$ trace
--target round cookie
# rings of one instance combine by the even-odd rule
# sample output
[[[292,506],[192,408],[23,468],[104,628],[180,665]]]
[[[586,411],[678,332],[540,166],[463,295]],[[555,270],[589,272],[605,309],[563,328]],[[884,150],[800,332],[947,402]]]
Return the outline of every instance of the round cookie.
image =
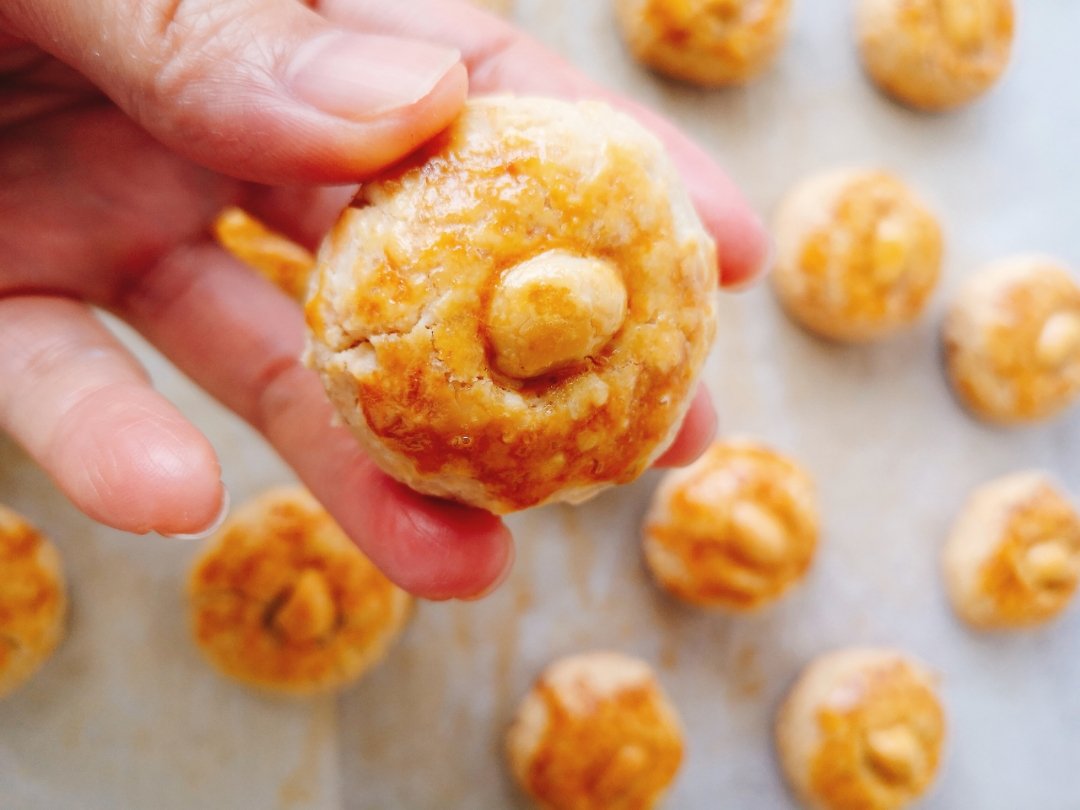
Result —
[[[0,505],[0,698],[6,696],[27,681],[53,653],[63,636],[67,605],[66,587],[58,552],[50,541],[18,514]]]
[[[959,398],[976,415],[995,424],[1015,424],[1051,418],[1080,398],[1080,287],[1067,270],[1054,260],[1034,255],[1003,259],[971,277],[958,292],[946,320],[943,334],[948,374]]]
[[[943,569],[948,592],[957,614],[974,627],[985,629],[1016,629],[1044,623],[1060,614],[1072,600],[1080,580],[1080,515],[1054,482],[1041,472],[1029,471],[1007,476],[983,485],[972,494],[954,526],[943,552]]]
[[[668,76],[704,86],[725,86],[745,83],[762,72],[771,64],[786,37],[791,7],[791,0],[616,0],[617,17],[630,50],[643,63]]]
[[[270,690],[301,695],[332,691],[353,681],[381,659],[403,627],[411,604],[411,598],[383,576],[305,489],[294,487],[273,489],[237,508],[220,530],[204,546],[190,574],[188,586],[195,640],[210,662],[223,673],[246,684]]]
[[[716,330],[716,251],[660,143],[632,120],[600,104],[503,97],[471,101],[457,122],[413,161],[365,185],[323,242],[306,311],[310,331],[307,361],[320,374],[332,402],[381,469],[418,491],[505,513],[553,501],[580,502],[607,487],[635,479],[670,445],[695,393],[697,377]]]
[[[999,78],[1008,64],[1014,35],[1014,14],[1012,0],[858,0],[856,26],[862,61],[869,75],[881,90],[909,106],[930,111],[944,110],[968,103],[986,92]]]
[[[642,661],[617,653],[595,652],[564,658],[548,666],[520,705],[506,740],[510,768],[521,787],[545,810],[648,810],[656,805],[674,779],[683,757],[683,738],[679,720],[650,667]]]
[[[850,648],[820,656],[807,667],[789,693],[779,712],[775,729],[777,750],[786,779],[804,806],[818,810],[898,810],[913,803],[929,789],[938,771],[945,734],[945,713],[936,692],[935,678],[919,663],[898,650]]]
[[[897,177],[879,170],[841,170],[813,176],[794,187],[780,204],[775,225],[777,260],[772,277],[773,287],[787,314],[811,331],[835,341],[864,342],[880,339],[916,321],[922,313],[938,281],[941,269],[943,246],[940,226],[921,201]]]
[[[656,581],[667,591],[689,603],[738,611],[752,610],[774,601],[804,576],[812,561],[818,541],[818,517],[813,481],[795,462],[766,447],[746,441],[715,442],[702,457],[686,468],[668,471],[657,490],[643,527],[645,559]]]

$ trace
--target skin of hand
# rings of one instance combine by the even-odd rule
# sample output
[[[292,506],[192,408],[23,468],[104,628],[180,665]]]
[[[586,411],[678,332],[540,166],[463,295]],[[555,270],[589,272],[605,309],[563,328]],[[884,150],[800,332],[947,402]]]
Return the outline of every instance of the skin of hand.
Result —
[[[0,428],[12,435],[84,513],[109,526],[136,533],[197,534],[215,523],[227,501],[215,452],[203,435],[152,387],[145,371],[95,316],[93,306],[113,313],[135,328],[193,380],[260,431],[371,559],[402,588],[431,599],[476,597],[491,591],[509,573],[514,543],[503,523],[487,513],[417,495],[381,474],[343,427],[332,426],[329,405],[316,376],[298,363],[304,332],[301,312],[290,299],[215,246],[209,231],[223,206],[238,204],[305,246],[314,247],[363,178],[403,157],[452,121],[470,91],[603,98],[637,117],[663,140],[686,179],[703,220],[719,244],[722,283],[733,288],[750,280],[766,260],[766,233],[720,168],[665,120],[602,89],[513,27],[458,0],[39,0],[4,0],[0,15]],[[663,465],[686,464],[705,448],[715,428],[714,410],[702,390]]]

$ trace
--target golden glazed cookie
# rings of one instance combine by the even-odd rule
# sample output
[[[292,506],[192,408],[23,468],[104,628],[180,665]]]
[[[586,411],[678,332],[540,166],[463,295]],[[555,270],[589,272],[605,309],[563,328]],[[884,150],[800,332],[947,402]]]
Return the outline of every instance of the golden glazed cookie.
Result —
[[[280,488],[269,491],[236,510],[219,532],[206,543],[191,573],[188,585],[195,639],[207,658],[223,673],[242,682],[271,690],[299,695],[331,691],[354,680],[384,657],[389,644],[400,633],[409,611],[411,598],[385,578],[348,538],[312,496],[301,488]]]
[[[1061,613],[1072,600],[1080,580],[1080,514],[1047,475],[1033,470],[997,479],[977,489],[966,504],[951,533],[942,555],[946,586],[955,609],[962,618],[975,627],[985,629],[1023,628],[1046,622]]]
[[[1056,415],[1080,398],[1080,287],[1067,269],[1052,259],[1034,256],[1005,259],[974,275],[958,292],[945,323],[944,336],[948,374],[959,397],[974,414],[993,423],[1011,424],[1035,421]]]
[[[797,185],[783,200],[776,219],[777,260],[772,277],[775,292],[788,314],[808,329],[832,340],[863,343],[881,338],[914,322],[922,313],[940,276],[943,247],[940,226],[921,201],[896,177],[883,171],[841,170],[815,176]]]
[[[803,805],[816,810],[898,810],[911,804],[930,788],[939,766],[945,734],[945,713],[938,697],[934,677],[919,663],[897,650],[852,648],[823,655],[807,666],[781,706],[776,725],[776,744],[785,776]]]
[[[630,49],[636,58],[653,69],[672,77],[705,86],[724,86],[743,83],[757,76],[771,64],[786,37],[791,5],[790,0],[616,0],[617,16]]]
[[[522,702],[507,737],[507,750],[511,770],[522,788],[545,810],[647,810],[657,804],[675,777],[683,756],[683,737],[678,717],[647,663],[616,653],[596,652],[564,658],[549,666]]]
[[[933,111],[949,109],[969,102],[986,92],[998,79],[1008,65],[1014,33],[1013,0],[860,0],[857,4],[857,35],[863,63],[870,76],[883,91],[912,107]]]
[[[331,400],[382,470],[419,491],[503,513],[554,501],[581,502],[605,487],[637,478],[671,443],[690,402],[716,327],[716,255],[712,244],[660,143],[630,119],[601,104],[504,97],[471,101],[458,121],[415,160],[364,186],[323,243],[306,312],[310,333],[307,361],[320,373]]]
[[[738,611],[755,609],[775,600],[804,576],[814,556],[818,535],[816,498],[812,480],[795,462],[763,446],[746,441],[717,442],[693,465],[668,472],[656,492],[644,525],[644,550],[647,563],[656,581],[673,595],[695,604]]]
[[[235,206],[224,210],[214,222],[213,229],[216,239],[232,255],[257,271],[293,298],[300,301],[304,299],[314,264],[314,257],[306,249],[270,229],[258,220]]]
[[[27,681],[52,654],[63,636],[67,604],[66,592],[60,557],[51,542],[15,512],[0,505],[0,699]]]

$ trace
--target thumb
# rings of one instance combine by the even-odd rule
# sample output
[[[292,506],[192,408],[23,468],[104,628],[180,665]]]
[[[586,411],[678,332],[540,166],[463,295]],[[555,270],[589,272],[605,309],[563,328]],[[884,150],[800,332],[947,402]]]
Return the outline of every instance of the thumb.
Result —
[[[14,0],[0,6],[0,30],[28,39],[82,72],[133,118],[165,144],[194,161],[239,178],[274,184],[343,182],[357,180],[401,158],[446,126],[464,103],[468,78],[456,50],[411,40],[374,35],[335,26],[294,0]]]

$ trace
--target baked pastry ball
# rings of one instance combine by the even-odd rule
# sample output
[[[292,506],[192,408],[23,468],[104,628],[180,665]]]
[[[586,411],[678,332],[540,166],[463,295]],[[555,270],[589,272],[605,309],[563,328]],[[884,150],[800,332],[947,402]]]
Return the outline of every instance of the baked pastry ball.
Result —
[[[786,778],[804,806],[818,810],[896,810],[910,805],[930,788],[938,770],[945,733],[945,713],[936,692],[935,678],[918,662],[899,650],[850,648],[820,656],[807,667],[789,693],[779,712],[775,728],[777,749]]]
[[[944,338],[948,374],[960,399],[975,415],[994,423],[1013,424],[1046,419],[1057,414],[1080,398],[1080,287],[1067,270],[1054,260],[1034,255],[1003,260],[974,275],[958,292],[945,323]]]
[[[998,80],[1008,64],[1014,35],[1014,14],[1012,0],[859,0],[856,7],[857,36],[862,59],[867,72],[880,89],[908,106],[931,111],[944,110],[968,103],[984,93]]]
[[[28,680],[52,654],[62,638],[67,607],[66,589],[59,554],[51,542],[17,513],[0,505],[0,698],[4,697]]]
[[[772,62],[786,37],[791,5],[790,0],[616,0],[616,14],[629,48],[636,58],[650,67],[668,76],[704,86],[724,86],[744,83],[764,71]]]
[[[308,363],[319,372],[332,402],[382,470],[418,491],[505,513],[553,501],[581,502],[608,486],[637,478],[671,443],[694,394],[696,380],[716,330],[716,250],[658,141],[630,119],[598,103],[572,104],[553,100],[502,97],[470,101],[456,123],[417,158],[366,185],[323,242],[306,314],[310,330]]]
[[[522,788],[545,810],[645,810],[655,807],[675,777],[683,757],[683,737],[678,717],[648,664],[618,653],[596,652],[563,658],[547,668],[521,704],[506,739],[510,768]]]
[[[935,218],[905,184],[887,172],[871,170],[841,170],[814,176],[791,189],[779,208],[775,228],[777,258],[772,279],[777,296],[789,315],[809,330],[836,341],[865,342],[880,339],[914,322],[922,313],[939,279],[943,249],[941,230]]]
[[[188,586],[195,640],[209,661],[223,673],[246,684],[278,692],[302,695],[332,691],[353,681],[381,659],[404,625],[412,599],[385,578],[346,536],[320,504],[301,487],[273,489],[237,509],[203,549],[191,573]]]
[[[1080,580],[1080,514],[1048,476],[1038,471],[1026,471],[997,479],[978,488],[969,499],[955,525],[943,551],[943,567],[948,592],[957,614],[971,625],[983,629],[1021,628],[1044,623],[1061,613],[1073,598]]]
[[[225,249],[239,260],[257,271],[287,294],[300,302],[304,299],[314,263],[314,258],[308,250],[269,228],[248,213],[236,207],[229,207],[220,213],[213,225],[214,236]]]
[[[690,466],[668,472],[657,490],[644,524],[644,548],[646,561],[656,581],[670,593],[693,604],[742,611],[758,608],[775,600],[803,577],[813,560],[818,538],[818,519],[815,490],[811,478],[794,461],[762,445],[746,441],[716,442]]]

